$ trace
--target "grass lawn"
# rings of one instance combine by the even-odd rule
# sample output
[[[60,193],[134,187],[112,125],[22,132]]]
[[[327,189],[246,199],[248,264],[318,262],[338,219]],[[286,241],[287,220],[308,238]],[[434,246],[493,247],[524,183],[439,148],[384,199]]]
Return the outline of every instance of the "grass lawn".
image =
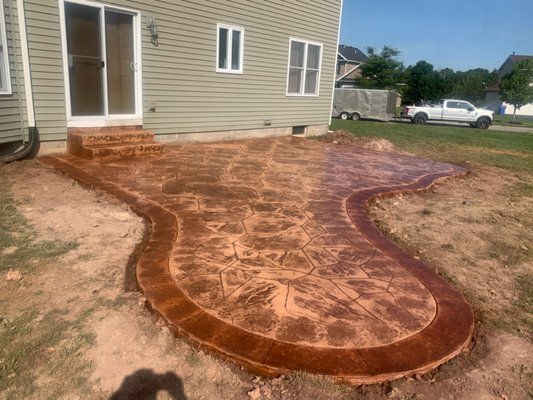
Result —
[[[391,141],[399,151],[404,151],[435,160],[444,161],[466,166],[472,173],[467,181],[452,181],[436,195],[412,196],[406,204],[414,208],[408,211],[405,204],[402,212],[389,221],[394,230],[401,233],[395,241],[401,245],[405,245],[403,237],[419,237],[418,227],[413,232],[408,229],[425,224],[430,215],[437,215],[441,210],[445,210],[442,220],[436,226],[444,227],[449,237],[459,237],[465,233],[465,243],[472,243],[473,248],[460,248],[461,243],[454,243],[450,252],[461,257],[448,265],[468,265],[471,271],[477,271],[478,275],[470,278],[479,280],[461,288],[475,307],[479,307],[485,324],[513,331],[524,329],[530,333],[524,335],[533,343],[533,316],[530,311],[533,300],[533,252],[531,246],[533,242],[533,202],[533,133],[476,129],[467,126],[415,125],[405,122],[347,121],[334,120],[331,126],[332,130],[344,129],[357,136],[380,137]],[[509,288],[501,288],[500,293],[507,293],[510,302],[501,302],[510,312],[504,313],[483,299],[483,290],[493,290],[497,285],[491,281],[493,275],[508,279]],[[420,239],[414,248],[423,249],[436,245],[432,252],[433,258],[426,261],[436,266],[445,255],[439,247],[444,239],[436,233],[432,236],[421,228],[428,236]],[[388,203],[388,215],[379,215],[380,220],[394,214],[396,199],[381,202],[381,207]],[[486,289],[470,290],[484,282],[491,282]],[[456,271],[442,266],[441,270],[453,277]],[[451,223],[454,215],[459,219],[455,227]],[[412,216],[418,213],[423,216],[418,219]]]
[[[370,121],[343,121],[334,119],[331,126],[331,130],[345,129],[358,136],[381,137],[391,141],[398,149],[433,159],[461,164],[467,162],[474,162],[484,165],[500,167],[515,172],[533,175],[533,133],[501,131],[475,129],[465,126],[414,125],[407,122],[393,122],[389,123]]]
[[[512,115],[495,115],[494,122],[495,125],[503,125],[512,121]],[[516,126],[528,127],[533,128],[533,119],[517,116],[515,120],[515,122],[517,122],[521,124]]]

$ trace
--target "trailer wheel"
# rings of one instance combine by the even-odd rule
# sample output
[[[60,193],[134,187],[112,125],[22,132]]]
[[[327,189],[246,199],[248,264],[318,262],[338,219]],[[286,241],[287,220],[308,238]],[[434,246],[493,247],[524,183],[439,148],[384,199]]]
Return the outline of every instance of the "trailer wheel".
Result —
[[[427,117],[426,115],[422,113],[419,113],[415,115],[413,121],[416,124],[425,124],[427,121]]]
[[[356,121],[360,119],[361,117],[361,115],[360,114],[356,112],[357,113],[353,113],[351,117],[352,120]]]
[[[350,114],[346,112],[342,112],[339,116],[341,120],[348,120],[350,118]]]

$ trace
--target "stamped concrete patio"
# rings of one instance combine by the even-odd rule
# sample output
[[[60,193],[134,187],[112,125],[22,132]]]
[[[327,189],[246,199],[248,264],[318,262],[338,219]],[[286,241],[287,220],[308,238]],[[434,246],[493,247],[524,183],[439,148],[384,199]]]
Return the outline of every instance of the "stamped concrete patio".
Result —
[[[440,178],[463,174],[464,170],[456,166],[393,153],[380,153],[297,138],[286,137],[221,143],[169,146],[166,153],[111,162],[90,161],[68,155],[41,158],[47,163],[89,186],[103,190],[127,204],[152,224],[151,236],[138,260],[137,281],[150,306],[166,320],[176,332],[256,372],[275,374],[301,370],[330,376],[353,383],[371,383],[429,370],[458,354],[469,343],[474,323],[472,312],[462,295],[421,262],[406,254],[384,237],[366,216],[365,205],[370,198],[395,192],[424,189]]]

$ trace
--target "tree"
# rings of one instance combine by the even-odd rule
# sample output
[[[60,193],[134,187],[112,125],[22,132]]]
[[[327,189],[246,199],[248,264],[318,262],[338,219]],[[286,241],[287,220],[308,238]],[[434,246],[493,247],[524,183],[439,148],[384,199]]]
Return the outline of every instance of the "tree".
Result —
[[[498,74],[496,70],[490,72],[486,69],[480,68],[463,71],[458,71],[451,75],[442,74],[442,71],[440,72],[443,79],[446,75],[447,81],[444,85],[445,89],[443,95],[443,97],[464,99],[476,104],[482,104],[485,98],[485,88],[498,81]]]
[[[406,69],[406,79],[407,87],[404,93],[404,103],[416,103],[422,100],[438,100],[442,94],[443,88],[442,81],[438,73],[434,69],[433,65],[425,61],[419,61],[413,66],[411,66]]]
[[[404,64],[396,59],[400,54],[400,51],[394,48],[388,46],[384,46],[379,54],[376,49],[372,47],[367,47],[367,53],[369,60],[360,67],[361,77],[357,81],[359,87],[373,89],[395,89],[397,85],[401,82],[402,73],[404,69]]]
[[[502,78],[500,89],[500,96],[503,101],[510,104],[514,107],[513,118],[513,122],[515,121],[516,111],[526,104],[533,102],[533,60],[522,60],[515,63],[513,70],[508,74]]]

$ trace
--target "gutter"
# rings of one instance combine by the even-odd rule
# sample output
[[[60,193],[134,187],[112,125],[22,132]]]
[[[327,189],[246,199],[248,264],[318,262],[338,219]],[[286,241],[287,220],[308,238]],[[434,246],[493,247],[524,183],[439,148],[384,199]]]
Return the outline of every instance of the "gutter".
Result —
[[[33,158],[38,154],[40,146],[40,139],[38,130],[36,126],[34,108],[33,94],[28,45],[24,4],[24,0],[17,0],[17,10],[22,61],[27,115],[29,136],[29,140],[24,144],[22,148],[9,155],[0,157],[0,161],[5,163],[20,160],[27,158]]]
[[[334,68],[332,90],[331,101],[329,119],[329,126],[331,125],[332,121],[332,117],[334,101],[334,97],[336,82],[337,59],[337,56],[335,59]],[[336,48],[336,54],[338,54],[338,50],[340,42],[341,25],[343,8],[343,0],[341,0],[340,5],[339,15],[338,32]]]

